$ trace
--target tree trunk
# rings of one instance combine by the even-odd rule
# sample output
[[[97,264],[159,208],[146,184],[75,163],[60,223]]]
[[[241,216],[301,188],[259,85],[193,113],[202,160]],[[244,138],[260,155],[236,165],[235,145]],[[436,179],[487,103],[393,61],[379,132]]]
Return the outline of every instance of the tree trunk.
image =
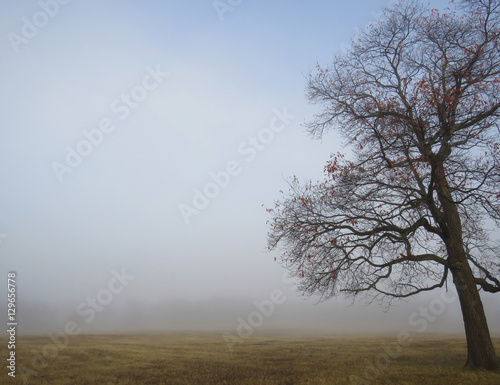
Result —
[[[445,234],[443,238],[447,249],[449,266],[457,291],[461,307],[467,343],[467,356],[466,367],[473,369],[500,370],[500,361],[496,354],[491,338],[481,298],[464,248],[461,218],[456,204],[453,200],[447,180],[442,176],[438,191],[443,210],[443,214]],[[445,175],[445,171],[441,162],[438,175]]]
[[[495,350],[490,335],[486,317],[481,299],[470,268],[467,262],[458,268],[453,268],[452,272],[460,303],[464,322],[467,345],[467,356],[466,367],[473,369],[482,369],[491,370],[500,369],[500,362],[496,355]]]

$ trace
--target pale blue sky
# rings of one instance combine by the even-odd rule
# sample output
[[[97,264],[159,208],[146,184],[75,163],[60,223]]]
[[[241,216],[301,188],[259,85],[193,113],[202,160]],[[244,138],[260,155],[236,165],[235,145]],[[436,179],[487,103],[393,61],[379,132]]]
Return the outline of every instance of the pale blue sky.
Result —
[[[137,277],[122,296],[136,300],[231,298],[262,298],[275,288],[283,287],[281,268],[265,250],[268,218],[262,204],[271,205],[290,176],[318,179],[331,152],[339,151],[341,144],[333,132],[320,142],[309,139],[302,126],[315,112],[305,99],[305,78],[318,62],[326,64],[335,53],[346,47],[357,29],[373,22],[388,0],[334,1],[243,1],[221,20],[210,0],[172,1],[72,1],[53,10],[54,16],[29,39],[13,48],[10,32],[22,36],[24,20],[44,22],[39,3],[2,1],[1,19],[0,72],[3,77],[0,104],[1,111],[0,170],[4,187],[0,192],[0,233],[10,235],[0,243],[0,275],[12,269],[19,273],[20,296],[33,301],[78,301],[106,286],[111,270],[124,268]],[[181,204],[193,205],[194,189],[202,190],[210,181],[210,173],[222,170],[233,160],[240,171],[218,195],[187,224],[179,210]],[[102,139],[71,173],[65,173],[60,183],[53,168],[54,161],[64,165],[69,146],[74,150],[85,138],[83,131],[97,130],[104,119],[110,119],[117,128]],[[276,133],[254,159],[249,160],[250,138],[269,126],[278,109],[295,116],[282,132]],[[126,118],[121,94],[130,94],[155,68],[169,74],[156,83],[148,77],[152,89]],[[436,7],[446,5],[446,1],[434,1]]]

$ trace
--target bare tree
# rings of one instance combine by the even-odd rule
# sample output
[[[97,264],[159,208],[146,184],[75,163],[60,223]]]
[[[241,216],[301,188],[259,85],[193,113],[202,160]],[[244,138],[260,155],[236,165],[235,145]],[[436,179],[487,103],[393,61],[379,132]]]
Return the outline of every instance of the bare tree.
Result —
[[[320,67],[308,80],[308,99],[322,106],[321,111],[308,126],[311,135],[319,139],[330,127],[340,133],[351,151],[349,156],[334,154],[325,168],[325,181],[301,183],[295,178],[290,184],[290,189],[270,210],[269,248],[283,250],[282,263],[299,279],[299,288],[308,294],[319,294],[323,300],[342,293],[348,296],[363,294],[389,304],[393,298],[403,298],[442,287],[452,278],[457,290],[464,321],[468,353],[466,365],[471,368],[498,369],[499,363],[491,339],[479,291],[500,292],[500,252],[493,238],[500,224],[500,147],[498,118],[500,113],[500,0],[465,0],[445,13],[422,6],[416,0],[400,2],[385,11],[385,17],[365,31],[353,44],[349,52],[337,56],[329,67]]]

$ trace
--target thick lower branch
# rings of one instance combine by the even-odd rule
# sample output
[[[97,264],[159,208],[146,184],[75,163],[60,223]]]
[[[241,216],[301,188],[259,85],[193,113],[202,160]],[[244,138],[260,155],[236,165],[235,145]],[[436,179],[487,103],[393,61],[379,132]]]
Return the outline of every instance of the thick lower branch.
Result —
[[[484,291],[492,293],[500,292],[500,287],[493,285],[486,281],[485,279],[481,278],[475,278],[475,283],[481,287]]]

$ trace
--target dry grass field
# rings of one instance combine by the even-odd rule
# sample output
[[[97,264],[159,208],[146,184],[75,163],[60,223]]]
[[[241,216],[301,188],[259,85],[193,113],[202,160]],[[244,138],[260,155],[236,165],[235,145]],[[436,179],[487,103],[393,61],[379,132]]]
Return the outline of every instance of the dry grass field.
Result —
[[[67,346],[56,347],[47,336],[18,337],[16,355],[16,378],[9,377],[5,365],[0,380],[0,384],[11,384],[82,385],[86,384],[115,385],[145,384],[198,385],[222,384],[233,385],[279,385],[306,384],[310,385],[343,384],[404,384],[467,385],[479,384],[500,385],[500,373],[472,372],[462,368],[465,361],[465,342],[463,338],[443,338],[418,336],[399,350],[396,336],[378,337],[329,336],[312,335],[300,336],[289,334],[263,334],[246,339],[234,346],[234,352],[230,353],[221,333],[172,333],[161,334],[113,335],[82,335],[70,337]],[[0,356],[7,357],[7,339],[1,339]],[[500,339],[495,339],[496,349],[500,352]],[[25,379],[20,375],[24,369]]]

